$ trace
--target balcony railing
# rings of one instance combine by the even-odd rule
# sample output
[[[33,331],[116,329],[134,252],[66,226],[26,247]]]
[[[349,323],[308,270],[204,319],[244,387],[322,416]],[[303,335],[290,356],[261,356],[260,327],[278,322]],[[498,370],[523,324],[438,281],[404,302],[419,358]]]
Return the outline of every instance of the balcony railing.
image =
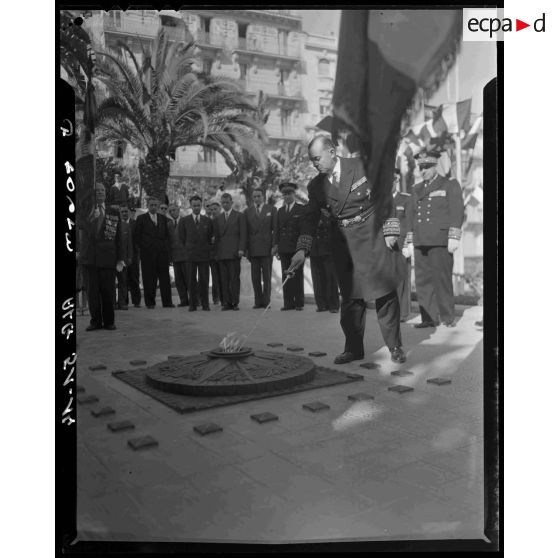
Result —
[[[128,34],[152,37],[156,36],[160,26],[159,18],[155,16],[142,15],[138,14],[128,14],[120,11],[115,13],[103,15],[103,25],[105,30]]]
[[[254,52],[263,55],[269,55],[274,56],[276,55],[293,58],[300,58],[300,47],[291,47],[290,49],[285,45],[267,43],[266,45],[262,45],[261,41],[254,37],[245,38],[239,36],[237,49],[243,51]]]

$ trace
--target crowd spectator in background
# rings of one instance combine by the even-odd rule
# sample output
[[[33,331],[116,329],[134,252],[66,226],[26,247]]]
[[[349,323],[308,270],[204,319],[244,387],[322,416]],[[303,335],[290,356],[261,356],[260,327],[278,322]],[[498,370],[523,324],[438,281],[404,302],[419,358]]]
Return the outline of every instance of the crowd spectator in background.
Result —
[[[114,174],[114,178],[115,182],[110,188],[107,197],[107,203],[113,210],[118,211],[120,207],[124,204],[128,204],[130,196],[129,193],[128,186],[121,182],[121,174],[118,172]]]
[[[183,307],[189,306],[188,288],[187,281],[187,276],[186,249],[180,240],[179,231],[180,209],[177,204],[171,203],[169,207],[170,217],[168,221],[170,249],[170,260],[173,265],[175,281],[175,283],[179,296],[180,302],[178,306]]]
[[[126,205],[120,206],[120,230],[119,237],[120,251],[119,249],[120,258],[123,262],[123,266],[117,273],[117,288],[118,292],[117,307],[120,310],[128,310],[128,303],[129,279],[128,281],[129,269],[133,262],[134,252],[132,227],[129,213],[129,209]]]
[[[211,280],[212,300],[215,305],[220,304],[223,299],[221,283],[218,264],[215,258],[215,243],[210,248],[210,258],[209,263],[211,275]],[[220,203],[214,199],[209,202],[206,207],[206,214],[212,219],[215,229],[215,220],[221,212]]]

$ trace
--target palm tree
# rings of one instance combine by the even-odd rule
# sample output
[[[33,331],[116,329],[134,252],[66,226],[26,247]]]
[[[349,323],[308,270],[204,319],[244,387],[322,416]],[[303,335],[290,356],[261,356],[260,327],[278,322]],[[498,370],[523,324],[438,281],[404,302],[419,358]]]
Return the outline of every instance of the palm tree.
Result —
[[[197,145],[213,149],[222,155],[230,169],[234,170],[241,164],[246,153],[265,164],[264,142],[266,138],[263,127],[252,115],[258,111],[236,81],[222,77],[210,77],[195,72],[194,43],[171,43],[161,29],[151,50],[143,45],[141,62],[125,43],[118,43],[121,53],[115,51],[98,53],[98,77],[106,87],[108,95],[99,105],[100,139],[125,141],[139,149],[141,156],[139,167],[142,186],[148,195],[164,196],[170,169],[170,162],[179,146]]]

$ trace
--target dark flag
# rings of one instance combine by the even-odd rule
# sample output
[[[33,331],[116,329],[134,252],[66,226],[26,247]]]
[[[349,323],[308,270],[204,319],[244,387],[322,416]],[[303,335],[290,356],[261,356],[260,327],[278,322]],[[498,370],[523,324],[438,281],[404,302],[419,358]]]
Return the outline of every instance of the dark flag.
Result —
[[[334,121],[333,126],[334,138],[339,128],[349,128],[359,140],[361,153],[372,190],[372,199],[380,215],[385,212],[391,199],[392,177],[402,122],[418,88],[422,88],[427,96],[433,93],[445,78],[454,61],[460,42],[462,23],[462,10],[342,10],[337,71],[333,100]]]

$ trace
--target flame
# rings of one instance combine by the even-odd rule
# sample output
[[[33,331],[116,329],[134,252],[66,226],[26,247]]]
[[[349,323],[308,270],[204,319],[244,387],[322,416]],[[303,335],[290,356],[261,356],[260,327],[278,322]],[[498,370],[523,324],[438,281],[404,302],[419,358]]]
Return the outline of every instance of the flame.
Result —
[[[223,352],[227,352],[227,353],[240,351],[243,345],[247,338],[247,335],[241,335],[235,332],[231,332],[226,335],[222,340],[219,345]]]

